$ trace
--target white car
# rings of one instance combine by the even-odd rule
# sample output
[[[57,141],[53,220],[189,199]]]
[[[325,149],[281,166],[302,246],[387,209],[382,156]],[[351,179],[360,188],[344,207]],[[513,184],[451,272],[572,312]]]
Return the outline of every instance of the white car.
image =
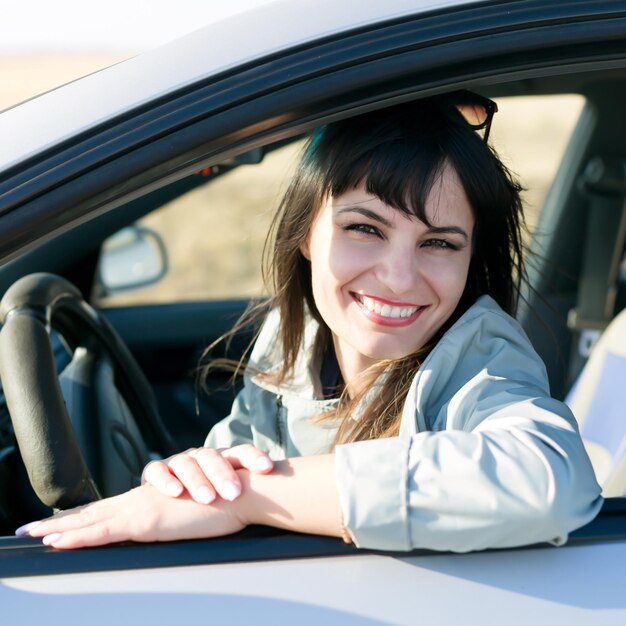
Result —
[[[396,102],[459,89],[471,89],[496,100],[503,112],[509,101],[524,135],[527,121],[543,107],[563,107],[574,98],[580,111],[560,148],[551,125],[542,129],[536,157],[554,156],[549,192],[538,208],[530,291],[518,316],[547,365],[554,395],[564,397],[587,358],[591,344],[626,302],[626,271],[623,264],[626,229],[626,1],[456,0],[407,1],[278,0],[205,27],[177,41],[38,97],[0,113],[0,322],[0,374],[9,403],[0,397],[0,617],[2,624],[168,624],[181,622],[336,624],[617,624],[626,624],[626,507],[620,485],[626,422],[622,372],[603,377],[604,420],[580,418],[582,431],[608,495],[600,515],[559,548],[545,545],[469,554],[418,552],[389,554],[358,550],[335,539],[257,528],[220,539],[162,544],[120,545],[66,552],[43,546],[37,539],[13,537],[15,527],[64,507],[132,487],[148,458],[200,443],[212,424],[226,413],[234,392],[217,374],[209,380],[212,395],[197,394],[194,371],[203,348],[232,324],[255,291],[237,272],[258,262],[213,230],[236,218],[234,230],[250,228],[245,238],[254,243],[272,206],[245,208],[277,193],[271,183],[303,136],[322,124]],[[177,296],[164,296],[157,289],[169,280],[180,289]],[[250,338],[243,335],[231,348],[235,355]],[[203,241],[208,247],[195,257],[186,254]]]

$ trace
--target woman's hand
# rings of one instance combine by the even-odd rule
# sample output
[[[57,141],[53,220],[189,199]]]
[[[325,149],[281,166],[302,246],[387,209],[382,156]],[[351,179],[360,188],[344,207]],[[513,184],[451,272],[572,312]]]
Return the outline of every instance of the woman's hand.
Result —
[[[241,531],[246,525],[237,514],[234,505],[220,500],[209,506],[199,504],[186,495],[176,499],[163,495],[150,485],[143,485],[121,495],[99,501],[61,513],[40,522],[33,522],[19,529],[16,534],[43,538],[43,543],[58,548],[75,548],[101,545],[129,540],[139,542],[168,541],[221,536]]]
[[[176,498],[164,495],[151,485],[146,484],[123,494],[68,511],[42,521],[26,524],[15,532],[21,536],[42,537],[45,544],[60,548],[74,548],[100,545],[128,540],[143,542],[215,537],[237,532],[250,524],[259,524],[301,532],[337,536],[341,536],[339,497],[334,476],[334,453],[319,456],[294,458],[276,462],[274,471],[266,475],[250,472],[244,469],[235,470],[243,490],[242,497],[233,502],[217,499],[209,506],[195,502],[188,493]]]
[[[265,474],[272,471],[273,463],[267,454],[250,444],[246,444],[219,451],[211,448],[201,448],[191,449],[163,460],[149,463],[143,471],[142,482],[149,483],[163,494],[172,497],[177,498],[186,490],[193,500],[201,504],[211,504],[217,496],[228,501],[234,501],[241,493],[241,482],[235,470],[245,469],[251,472]]]

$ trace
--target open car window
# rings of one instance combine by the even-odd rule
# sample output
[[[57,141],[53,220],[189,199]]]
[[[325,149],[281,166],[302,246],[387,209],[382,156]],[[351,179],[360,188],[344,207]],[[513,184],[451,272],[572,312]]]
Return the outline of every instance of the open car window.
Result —
[[[139,221],[139,225],[157,233],[163,241],[167,256],[167,271],[161,279],[144,288],[101,291],[96,303],[101,306],[133,305],[200,300],[260,297],[265,295],[261,274],[261,256],[266,234],[302,145],[300,140],[265,155],[260,162],[240,165],[222,175],[217,167],[198,172],[197,176],[218,175],[212,180],[157,209]],[[529,230],[533,229],[547,191],[553,179],[584,103],[584,97],[573,94],[566,95],[498,98],[499,111],[493,125],[492,142],[510,169],[520,177],[523,184]]]

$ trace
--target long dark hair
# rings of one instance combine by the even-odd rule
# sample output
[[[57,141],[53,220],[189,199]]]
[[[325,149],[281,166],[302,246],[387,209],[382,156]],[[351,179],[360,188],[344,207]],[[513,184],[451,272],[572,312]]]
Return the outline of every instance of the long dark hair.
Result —
[[[305,146],[299,164],[275,216],[265,254],[265,276],[273,288],[272,306],[279,309],[281,321],[278,340],[283,361],[275,380],[279,383],[291,374],[302,346],[305,323],[309,312],[320,325],[319,344],[330,341],[330,332],[318,311],[312,293],[310,264],[300,250],[314,219],[325,200],[364,184],[366,191],[406,215],[413,215],[430,226],[425,211],[428,194],[445,167],[451,166],[458,176],[474,213],[473,251],[465,290],[455,312],[433,340],[416,353],[395,361],[382,363],[371,375],[373,379],[386,369],[388,373],[376,396],[362,409],[362,398],[344,398],[338,413],[348,416],[358,407],[362,410],[358,420],[345,419],[338,435],[339,442],[397,435],[403,403],[412,379],[424,358],[445,330],[482,294],[489,294],[506,311],[513,315],[517,305],[521,282],[525,277],[522,236],[524,223],[519,185],[497,155],[463,119],[450,97],[437,97],[407,103],[361,115],[331,124],[315,131]]]

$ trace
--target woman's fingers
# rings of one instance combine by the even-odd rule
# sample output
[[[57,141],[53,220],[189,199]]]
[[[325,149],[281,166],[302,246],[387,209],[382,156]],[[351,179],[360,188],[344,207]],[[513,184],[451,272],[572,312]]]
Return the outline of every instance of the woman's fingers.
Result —
[[[191,449],[184,453],[173,456],[166,460],[150,463],[144,471],[144,480],[152,485],[165,495],[176,497],[180,496],[184,487],[195,502],[202,504],[209,504],[213,502],[218,494],[223,500],[231,501],[237,498],[241,492],[241,484],[231,463],[216,450],[208,448]]]
[[[197,503],[210,504],[218,496],[228,501],[236,499],[241,493],[241,484],[235,470],[243,468],[256,473],[269,473],[273,468],[273,463],[267,454],[249,444],[245,444],[221,451],[210,448],[191,449],[162,461],[155,461],[147,465],[143,474],[143,480],[156,488],[163,494],[172,497],[178,497],[186,490]]]
[[[222,456],[229,461],[234,469],[246,469],[249,471],[257,473],[269,473],[273,468],[273,462],[266,453],[252,445],[248,444],[243,444],[222,451]]]
[[[98,546],[123,541],[128,538],[111,528],[111,524],[107,521],[94,524],[83,528],[49,534],[43,537],[42,544],[61,549],[69,549],[93,546]]]
[[[214,477],[209,475],[199,463],[194,450],[172,457],[168,461],[168,471],[176,477],[196,502],[203,504],[209,504],[215,500],[216,496],[216,490],[214,486]]]
[[[200,486],[211,485],[220,497],[228,501],[234,501],[241,493],[241,483],[235,470],[243,468],[258,473],[266,473],[272,470],[273,464],[268,455],[252,445],[246,444],[220,451],[210,448],[199,448],[191,451],[188,455],[194,458],[207,481],[199,480]],[[170,463],[170,467],[174,469],[176,474],[189,489],[188,483],[181,476],[178,469]],[[190,473],[190,479],[198,480],[198,475]],[[193,491],[189,491],[195,500],[201,502],[195,496]]]
[[[98,501],[72,509],[58,513],[51,517],[42,520],[31,522],[19,528],[15,532],[16,535],[21,536],[43,537],[52,533],[57,534],[88,526],[103,518],[108,516],[112,507],[118,506],[122,496],[115,496],[108,499]]]
[[[171,497],[177,497],[183,493],[184,489],[184,485],[173,475],[168,466],[166,461],[152,461],[144,469],[142,477],[142,482],[147,482],[151,484],[162,493]]]
[[[236,499],[241,493],[241,484],[233,466],[219,451],[211,448],[200,448],[195,450],[191,453],[204,478],[204,484],[211,484],[219,496],[228,501]],[[178,470],[176,472],[178,476]]]
[[[220,500],[209,506],[201,506],[188,496],[174,499],[164,496],[150,485],[146,484],[123,494],[53,516],[36,524],[29,524],[27,534],[33,537],[41,537],[44,544],[57,548],[76,548],[88,546],[95,546],[129,540],[143,542],[177,540],[226,535],[240,530],[246,525],[237,515],[231,504]]]

